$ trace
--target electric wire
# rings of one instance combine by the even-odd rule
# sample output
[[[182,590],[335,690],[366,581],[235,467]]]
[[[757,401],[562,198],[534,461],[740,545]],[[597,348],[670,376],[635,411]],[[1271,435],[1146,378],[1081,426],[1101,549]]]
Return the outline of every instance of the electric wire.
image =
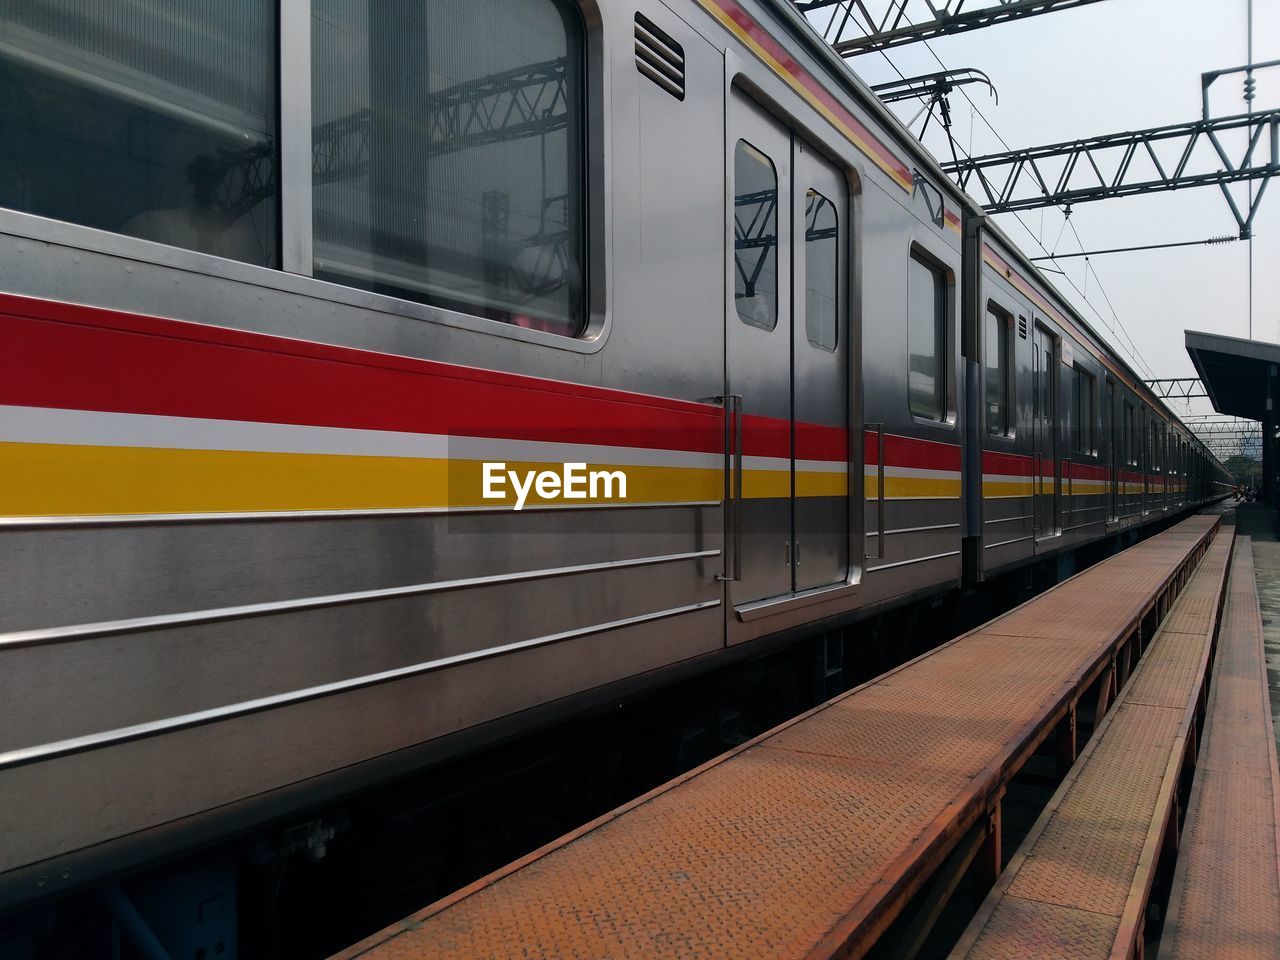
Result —
[[[1109,330],[1116,341],[1116,346],[1127,354],[1137,368],[1154,380],[1155,375],[1124,326],[1106,294],[1095,268],[1094,277],[1112,313],[1114,322],[1108,322],[1096,305],[1088,299],[1087,295],[1065,271],[1057,271],[1096,316],[1105,329]],[[972,117],[975,113],[1006,151],[1012,151],[1011,147],[964,89],[960,86],[958,90],[971,107],[971,132],[970,149],[967,153],[960,147],[968,159],[972,157]],[[1056,254],[1048,250],[1018,211],[1012,211],[1016,220],[1048,258],[1056,261]],[[1070,220],[1070,212],[1059,205],[1058,209],[1064,214],[1064,227],[1069,224],[1082,252],[1085,248],[1078,231]],[[943,70],[949,69],[928,40],[924,40],[924,46]],[[905,75],[883,49],[878,51],[884,59],[900,78],[905,79]],[[847,11],[840,30],[848,24],[850,18]],[[904,12],[901,17],[911,26],[915,25]],[[835,20],[835,14],[828,22],[828,30]],[[1117,332],[1117,326],[1124,336]]]
[[[1040,256],[1027,258],[1033,261],[1040,261],[1050,259],[1058,260],[1118,253],[1146,251],[1191,246],[1216,245],[1238,241],[1238,237],[1226,235],[1199,240],[1144,244],[1140,245],[1059,254],[1048,256]]]
[[[1094,268],[1094,278],[1112,310],[1114,325],[1108,323],[1101,313],[1085,294],[1065,272],[1061,274],[1095,314],[1105,327],[1111,330],[1113,337],[1118,337],[1115,326],[1119,327],[1128,343],[1128,347],[1122,342],[1118,342],[1118,346],[1124,349],[1137,366],[1153,379],[1154,373],[1139,350],[1106,296],[1100,278]],[[957,88],[969,103],[973,112],[977,115],[1006,150],[1012,152],[1011,147],[964,89]],[[1018,212],[1014,211],[1015,218],[1043,251],[1055,259]],[[1064,225],[1069,224],[1081,250],[1086,249],[1074,224],[1070,219],[1070,211],[1058,205],[1058,209],[1063,212],[1065,220]],[[943,70],[948,69],[929,41],[925,40],[924,45]],[[904,12],[903,17],[909,25],[915,26]]]

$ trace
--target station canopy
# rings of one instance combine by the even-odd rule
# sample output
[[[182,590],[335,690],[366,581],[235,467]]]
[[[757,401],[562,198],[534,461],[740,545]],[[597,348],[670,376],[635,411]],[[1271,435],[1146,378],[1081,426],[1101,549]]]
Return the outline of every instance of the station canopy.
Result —
[[[1215,409],[1220,413],[1258,421],[1267,421],[1271,381],[1280,371],[1280,345],[1253,340],[1187,330],[1185,334],[1186,348]]]

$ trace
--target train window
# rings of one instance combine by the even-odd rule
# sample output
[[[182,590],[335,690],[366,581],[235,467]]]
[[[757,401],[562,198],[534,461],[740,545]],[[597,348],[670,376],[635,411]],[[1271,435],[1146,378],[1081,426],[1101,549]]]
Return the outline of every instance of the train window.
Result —
[[[1010,436],[1010,405],[1012,369],[1009,360],[1012,325],[1010,316],[997,308],[992,304],[988,304],[986,319],[985,348],[985,396],[987,433],[997,436]]]
[[[810,188],[806,195],[804,260],[805,264],[805,323],[807,340],[812,346],[833,353],[837,345],[838,275],[838,216],[834,203]]]
[[[67,2],[21,2],[4,4],[0,67],[0,206],[256,264],[275,265],[277,246],[275,190],[277,72],[275,0],[187,5],[180,14],[165,0],[135,0],[127,4]]]
[[[317,277],[569,337],[585,327],[584,212],[584,28],[576,5],[565,0],[435,0],[431,2],[382,3],[371,0],[312,0],[314,273]]]
[[[945,358],[946,351],[945,276],[913,253],[909,261],[908,306],[909,403],[912,414],[923,419],[941,421],[945,419],[946,405]]]
[[[1092,455],[1096,452],[1095,429],[1095,378],[1078,366],[1074,366],[1072,382],[1072,415],[1076,432],[1076,452],[1087,455]]]
[[[744,140],[739,140],[735,148],[734,171],[735,191],[733,217],[733,238],[736,313],[744,323],[772,331],[777,324],[777,216],[777,177],[774,165],[766,155]]]

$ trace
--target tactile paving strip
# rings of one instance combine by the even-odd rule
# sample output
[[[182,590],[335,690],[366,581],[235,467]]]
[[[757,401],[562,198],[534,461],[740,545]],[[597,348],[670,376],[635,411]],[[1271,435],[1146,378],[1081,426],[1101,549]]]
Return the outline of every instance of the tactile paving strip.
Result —
[[[1108,653],[1133,620],[1135,603],[1155,596],[1215,525],[1211,518],[1193,518],[1025,604],[1016,614],[1044,601],[1071,606],[1091,627],[1039,638],[980,629],[747,745],[379,934],[344,955],[382,958],[483,957],[631,958],[692,957],[774,958],[849,947],[856,956],[869,945],[860,934],[888,921],[923,880],[926,862],[938,862],[988,806],[1002,783],[1011,751],[1043,734],[1061,702]],[[1111,602],[1105,568],[1113,564],[1114,582],[1126,584],[1127,605]]]
[[[1250,539],[1238,539],[1222,621],[1207,723],[1194,787],[1184,826],[1183,841],[1161,942],[1160,960],[1195,960],[1229,957],[1239,960],[1273,960],[1280,955],[1280,853],[1277,849],[1279,774],[1275,766],[1260,615],[1255,589]]]
[[[983,958],[1009,957],[1110,958],[1118,940],[1129,942],[1137,931],[1125,928],[1125,917],[1142,919],[1143,911],[1127,909],[1146,895],[1149,876],[1141,867],[1154,831],[1163,825],[1171,802],[1171,761],[1182,751],[1206,667],[1211,635],[1209,626],[1199,635],[1159,632],[1116,707],[1058,791],[957,948],[952,957]],[[1196,603],[1206,592],[1220,597],[1230,538],[1218,536],[1184,591]],[[1206,624],[1216,617],[1216,604]]]

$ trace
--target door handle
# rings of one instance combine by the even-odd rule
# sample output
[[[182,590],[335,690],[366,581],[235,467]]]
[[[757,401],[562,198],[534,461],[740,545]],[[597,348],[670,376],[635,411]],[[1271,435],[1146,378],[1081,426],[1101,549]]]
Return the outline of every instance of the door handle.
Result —
[[[884,422],[866,424],[866,427],[875,428],[877,437],[877,457],[876,484],[877,494],[876,498],[877,506],[876,512],[877,524],[876,551],[872,553],[864,551],[867,559],[883,559],[885,555],[884,547],[885,527],[885,466],[884,443]]]
[[[1062,464],[1062,477],[1065,482],[1065,492],[1063,498],[1065,502],[1064,517],[1064,527],[1070,526],[1073,518],[1073,484],[1072,463],[1071,459],[1063,459]]]
[[[726,521],[724,539],[726,549],[723,559],[722,573],[716,578],[722,581],[737,582],[742,580],[742,547],[743,451],[743,429],[742,394],[726,394],[715,398],[723,402],[725,410],[724,429]]]

